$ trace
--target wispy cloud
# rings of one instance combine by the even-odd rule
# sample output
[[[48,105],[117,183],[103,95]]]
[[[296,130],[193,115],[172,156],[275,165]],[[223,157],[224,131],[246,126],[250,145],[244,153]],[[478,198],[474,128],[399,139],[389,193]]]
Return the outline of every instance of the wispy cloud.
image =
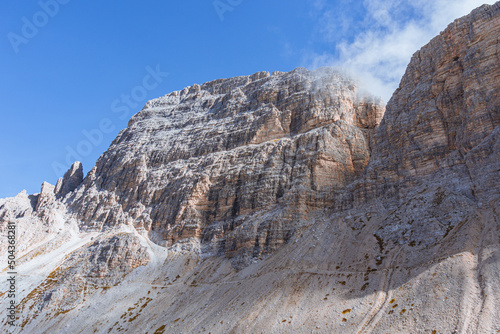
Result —
[[[350,18],[351,13],[347,11],[333,13],[325,1],[316,0],[313,7],[317,17],[318,27],[317,31],[321,34],[324,41],[332,41],[333,37],[340,34],[344,35],[351,29],[356,31],[354,36],[336,39],[336,54],[308,51],[304,57],[304,61],[308,67],[313,68],[324,66],[334,66],[341,67],[352,74],[368,92],[382,97],[386,102],[397,87],[412,54],[434,37],[455,19],[467,14],[475,8],[485,3],[492,4],[496,1],[475,0],[364,0],[365,18],[355,23]]]

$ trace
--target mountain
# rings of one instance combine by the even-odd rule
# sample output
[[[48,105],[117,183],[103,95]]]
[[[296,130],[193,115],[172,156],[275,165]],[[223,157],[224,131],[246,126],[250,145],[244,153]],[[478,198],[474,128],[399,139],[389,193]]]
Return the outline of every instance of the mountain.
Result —
[[[500,3],[481,7],[454,22],[413,56],[398,88],[386,106],[378,99],[359,92],[356,82],[329,67],[311,71],[301,68],[288,72],[260,73],[194,85],[148,102],[131,120],[86,176],[77,161],[55,186],[43,182],[40,194],[21,193],[14,198],[0,200],[1,251],[7,255],[9,227],[16,225],[17,327],[8,327],[7,318],[2,319],[2,331],[34,333],[259,333],[491,333],[500,332],[500,215]],[[0,294],[2,307],[9,305],[8,282],[4,279]],[[2,261],[3,277],[8,276],[7,256]]]

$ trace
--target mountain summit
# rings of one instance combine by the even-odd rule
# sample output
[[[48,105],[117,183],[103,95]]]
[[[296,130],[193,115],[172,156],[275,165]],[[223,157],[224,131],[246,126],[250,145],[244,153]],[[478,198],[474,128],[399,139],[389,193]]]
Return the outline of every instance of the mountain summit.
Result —
[[[131,119],[85,178],[77,161],[55,187],[44,182],[39,194],[20,193],[17,197],[0,200],[0,231],[7,236],[10,227],[16,225],[18,282],[17,327],[10,327],[3,318],[3,331],[62,333],[262,333],[493,333],[500,332],[500,165],[500,3],[481,7],[453,23],[414,55],[398,88],[386,106],[380,100],[360,93],[355,82],[330,67],[311,71],[299,68],[289,72],[259,73],[195,85],[150,101]],[[9,304],[6,280],[0,294],[2,305]],[[1,253],[8,253],[7,237],[0,242]],[[1,258],[3,275],[8,275],[7,258]]]

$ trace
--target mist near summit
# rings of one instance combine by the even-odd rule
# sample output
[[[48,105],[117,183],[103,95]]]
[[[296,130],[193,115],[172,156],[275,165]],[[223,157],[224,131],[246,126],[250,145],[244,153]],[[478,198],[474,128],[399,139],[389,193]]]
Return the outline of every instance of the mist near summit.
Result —
[[[467,14],[475,8],[485,4],[492,4],[496,1],[480,0],[364,0],[361,7],[356,10],[352,0],[343,0],[335,6],[331,2],[324,0],[316,0],[310,14],[317,22],[314,39],[318,43],[334,43],[334,49],[331,53],[315,51],[314,46],[303,52],[303,63],[305,67],[312,69],[328,66],[340,68],[357,80],[363,90],[388,102],[398,85],[413,54],[433,37],[439,34],[451,22]],[[364,15],[364,20],[356,19],[356,15]]]

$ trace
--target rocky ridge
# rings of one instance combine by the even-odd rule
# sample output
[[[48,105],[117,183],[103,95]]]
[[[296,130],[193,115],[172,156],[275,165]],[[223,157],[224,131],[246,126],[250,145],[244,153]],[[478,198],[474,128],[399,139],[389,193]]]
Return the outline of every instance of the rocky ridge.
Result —
[[[481,7],[455,22],[414,55],[400,84],[386,108],[376,99],[358,96],[355,83],[335,71],[298,69],[288,73],[261,73],[195,85],[151,101],[133,117],[82,182],[81,164],[73,165],[56,187],[43,183],[40,194],[30,196],[24,192],[11,199],[0,200],[0,220],[3,231],[10,220],[18,226],[20,289],[18,332],[144,332],[155,333],[188,332],[348,333],[425,332],[500,333],[498,300],[500,260],[500,173],[499,120],[500,102],[500,3]]]
[[[195,250],[202,254],[223,254],[234,258],[235,266],[246,265],[252,258],[270,253],[286,242],[307,217],[308,211],[333,205],[336,192],[341,191],[362,172],[370,157],[369,143],[383,115],[384,105],[372,98],[358,96],[355,83],[332,69],[321,69],[311,72],[304,69],[297,69],[288,73],[258,73],[248,76],[215,81],[186,88],[148,102],[144,108],[130,120],[128,128],[121,132],[98,162],[83,184],[67,201],[85,230],[100,230],[119,224],[129,224],[142,231],[156,244],[166,247],[181,247],[186,251]]]

